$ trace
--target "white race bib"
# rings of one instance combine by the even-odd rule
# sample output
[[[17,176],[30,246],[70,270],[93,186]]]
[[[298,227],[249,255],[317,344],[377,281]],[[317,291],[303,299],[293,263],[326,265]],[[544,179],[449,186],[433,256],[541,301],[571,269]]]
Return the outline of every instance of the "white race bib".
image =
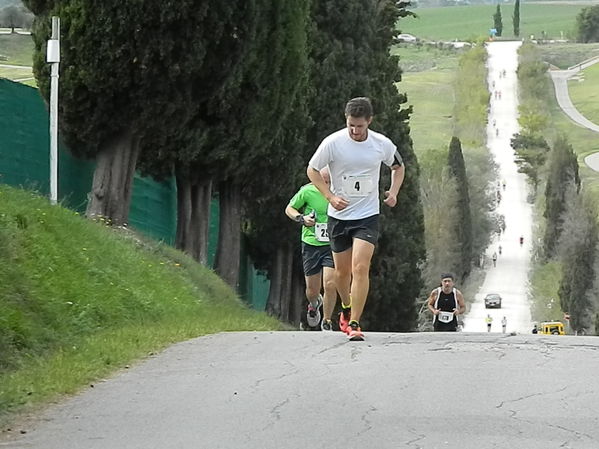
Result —
[[[369,195],[373,190],[374,184],[372,177],[368,175],[347,175],[342,177],[343,186],[343,190],[346,195],[350,197],[365,197]]]
[[[440,311],[438,315],[438,318],[440,322],[447,323],[451,322],[453,320],[454,314],[455,313],[451,312]]]
[[[329,237],[328,232],[327,223],[316,223],[315,226],[315,236],[317,241],[322,242],[329,242]]]

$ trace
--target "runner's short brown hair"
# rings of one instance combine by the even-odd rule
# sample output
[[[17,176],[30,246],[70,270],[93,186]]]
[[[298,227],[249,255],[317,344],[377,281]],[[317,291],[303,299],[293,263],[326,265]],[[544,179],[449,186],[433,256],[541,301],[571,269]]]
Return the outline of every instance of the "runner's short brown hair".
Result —
[[[373,115],[373,108],[370,99],[366,97],[357,97],[348,101],[345,108],[345,116],[348,117],[363,118],[370,119]]]

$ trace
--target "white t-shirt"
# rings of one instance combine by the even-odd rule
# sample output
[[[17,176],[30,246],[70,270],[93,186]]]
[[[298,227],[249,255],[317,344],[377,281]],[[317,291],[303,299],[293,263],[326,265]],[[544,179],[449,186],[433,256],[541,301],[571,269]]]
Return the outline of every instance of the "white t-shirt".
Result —
[[[352,220],[366,218],[380,213],[379,196],[379,182],[381,162],[391,167],[394,162],[396,153],[400,162],[401,157],[392,141],[385,136],[369,129],[366,141],[359,142],[355,141],[349,136],[348,128],[343,128],[327,137],[322,141],[309,163],[310,167],[319,171],[328,165],[331,179],[330,189],[333,194],[349,201],[349,205],[342,211],[335,210],[329,203],[328,215],[341,220]]]

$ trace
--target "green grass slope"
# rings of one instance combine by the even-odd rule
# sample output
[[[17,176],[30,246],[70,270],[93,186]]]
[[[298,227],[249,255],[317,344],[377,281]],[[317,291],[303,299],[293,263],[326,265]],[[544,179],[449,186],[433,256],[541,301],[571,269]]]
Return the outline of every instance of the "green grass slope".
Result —
[[[580,76],[574,78],[569,81],[568,86],[570,96],[574,105],[578,111],[595,124],[599,124],[599,62],[585,69]]]
[[[35,81],[29,78],[33,78],[32,63],[32,58],[34,47],[33,41],[31,35],[11,34],[0,34],[0,64],[22,66],[22,68],[14,68],[0,67],[0,77],[12,80],[22,80],[27,79],[26,84],[34,86],[36,85]]]
[[[74,391],[89,382],[121,368],[132,361],[163,348],[170,343],[210,333],[225,331],[282,329],[283,324],[265,314],[252,311],[241,302],[230,288],[212,272],[170,247],[141,239],[129,231],[111,229],[78,216],[75,212],[49,204],[47,200],[29,192],[0,185],[0,349],[0,422],[10,419],[12,413]]]
[[[0,34],[0,55],[8,58],[0,63],[6,64],[27,66],[29,67],[33,65],[32,57],[34,49],[34,43],[31,35],[11,34]]]

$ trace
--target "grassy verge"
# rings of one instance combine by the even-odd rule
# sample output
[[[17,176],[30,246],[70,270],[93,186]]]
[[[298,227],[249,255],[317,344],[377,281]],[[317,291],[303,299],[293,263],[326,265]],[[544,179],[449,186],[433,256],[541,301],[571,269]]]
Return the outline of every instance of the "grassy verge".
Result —
[[[483,36],[488,36],[489,29],[493,27],[493,15],[496,9],[496,4],[452,7],[420,8],[414,11],[420,17],[401,20],[399,26],[402,32],[412,34],[421,38],[435,40],[468,40]],[[580,10],[587,5],[576,5],[530,4],[522,1],[520,9],[520,36],[525,37],[532,35],[540,38],[544,31],[546,38],[570,38],[574,35],[575,19]],[[501,3],[501,9],[504,29],[503,37],[513,37],[512,26],[513,3],[507,4]]]
[[[571,99],[577,110],[588,119],[594,123],[599,125],[599,63],[587,68],[581,72],[580,76],[574,78],[568,82],[568,87]]]
[[[33,73],[32,69],[27,67],[21,68],[9,68],[0,66],[0,77],[5,78],[11,80],[17,80],[27,78],[33,78]]]
[[[418,156],[432,149],[443,148],[447,147],[452,134],[453,94],[452,80],[455,74],[450,71],[435,71],[431,72],[413,73],[404,74],[400,88],[407,93],[409,103],[414,107],[410,122],[411,136],[414,142],[414,148]]]
[[[454,81],[456,74],[460,52],[428,46],[402,45],[394,48],[393,53],[400,55],[400,65],[403,71],[402,80],[399,84],[399,90],[407,94],[409,104],[413,106],[413,112],[410,119],[410,128],[416,154],[420,157],[428,151],[441,148],[447,148],[453,132]]]
[[[0,63],[5,64],[28,66],[32,66],[32,57],[34,49],[34,44],[31,35],[9,34],[0,34],[0,54],[8,59],[0,61]]]
[[[576,43],[558,43],[554,44],[548,44],[537,46],[542,56],[542,59],[552,65],[562,69],[566,69],[594,56],[599,56],[599,43],[584,44]]]
[[[0,422],[7,422],[18,412],[76,391],[85,385],[174,342],[214,332],[238,330],[271,330],[284,328],[281,323],[265,314],[249,310],[218,277],[183,254],[167,246],[141,238],[128,231],[110,229],[81,218],[75,213],[59,206],[50,206],[46,200],[26,191],[0,186],[0,197],[3,207],[0,217]]]
[[[20,82],[34,87],[38,86],[36,82],[33,78],[32,63],[32,58],[34,47],[33,41],[31,35],[11,34],[0,34],[0,64],[22,66],[24,68],[12,68],[0,67],[0,78],[4,78],[15,81],[18,80],[25,80]]]

